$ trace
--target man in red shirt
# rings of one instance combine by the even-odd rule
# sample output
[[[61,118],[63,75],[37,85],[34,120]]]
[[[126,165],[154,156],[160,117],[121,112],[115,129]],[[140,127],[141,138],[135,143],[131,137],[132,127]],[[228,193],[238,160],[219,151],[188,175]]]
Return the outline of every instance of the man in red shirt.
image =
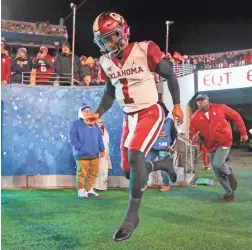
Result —
[[[32,68],[35,69],[36,69],[36,84],[49,84],[47,83],[53,84],[52,80],[52,76],[54,64],[54,58],[49,55],[48,54],[48,48],[45,46],[41,46],[38,55],[33,60],[33,64]]]
[[[1,83],[4,85],[6,85],[8,82],[11,75],[11,60],[9,56],[7,55],[6,54],[6,46],[5,42],[1,41]]]
[[[191,119],[189,133],[189,137],[194,141],[201,139],[207,151],[216,177],[226,192],[224,196],[219,201],[221,202],[234,201],[234,192],[237,187],[237,183],[231,167],[228,166],[226,162],[232,143],[232,131],[230,123],[230,119],[234,121],[241,134],[241,141],[248,141],[248,137],[244,123],[239,113],[225,105],[219,104],[213,104],[209,102],[209,97],[205,94],[199,94],[196,98],[197,104],[199,109],[194,113]]]

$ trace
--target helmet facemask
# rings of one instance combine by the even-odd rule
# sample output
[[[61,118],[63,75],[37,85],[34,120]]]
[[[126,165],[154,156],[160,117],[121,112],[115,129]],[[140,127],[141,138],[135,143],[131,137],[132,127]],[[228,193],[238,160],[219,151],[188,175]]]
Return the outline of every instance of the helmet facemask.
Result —
[[[102,54],[104,54],[108,57],[111,58],[115,57],[121,53],[125,48],[128,44],[129,36],[129,29],[128,27],[124,27],[124,25],[117,25],[115,29],[110,32],[95,37],[94,39],[94,43],[98,45]]]

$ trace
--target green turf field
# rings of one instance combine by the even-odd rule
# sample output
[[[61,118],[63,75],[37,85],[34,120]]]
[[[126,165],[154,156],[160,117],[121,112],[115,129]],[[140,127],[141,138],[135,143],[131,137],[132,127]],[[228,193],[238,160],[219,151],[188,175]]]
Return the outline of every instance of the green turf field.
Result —
[[[116,243],[112,241],[112,235],[121,220],[127,205],[128,191],[114,191],[100,192],[100,197],[92,198],[88,200],[78,199],[75,190],[22,190],[2,191],[2,206],[2,250],[72,250],[76,249],[91,250],[102,250],[125,249],[136,250],[140,249],[147,250],[161,249],[166,250],[207,250],[241,250],[252,249],[252,175],[251,170],[240,170],[236,171],[239,186],[236,195],[235,203],[220,204],[215,201],[224,193],[218,184],[206,187],[202,186],[185,188],[173,187],[168,193],[161,193],[157,190],[149,189],[145,193],[140,213],[140,224],[133,236],[129,241],[122,243]],[[201,171],[200,177],[212,177],[211,171]]]

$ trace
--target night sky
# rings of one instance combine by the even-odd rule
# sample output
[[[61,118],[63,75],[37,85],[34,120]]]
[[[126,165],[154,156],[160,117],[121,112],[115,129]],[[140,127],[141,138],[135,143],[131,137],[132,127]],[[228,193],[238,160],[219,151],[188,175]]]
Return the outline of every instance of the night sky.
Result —
[[[177,51],[186,54],[201,54],[252,48],[252,12],[250,7],[245,3],[241,1],[236,1],[232,5],[231,1],[203,1],[186,0],[184,4],[182,0],[161,0],[149,1],[153,4],[147,4],[147,0],[144,1],[140,0],[87,0],[77,12],[76,27],[76,54],[96,57],[100,55],[99,49],[93,43],[92,25],[95,19],[101,12],[111,10],[119,12],[129,22],[131,29],[131,41],[153,40],[165,51],[166,21],[168,20],[176,22],[170,26],[169,52]],[[2,0],[2,18],[7,19],[27,21],[49,21],[53,24],[58,24],[60,17],[66,17],[71,11],[69,5],[71,1],[67,0]],[[72,16],[65,23],[68,30],[70,44],[71,44],[72,22]],[[74,3],[78,5],[83,0],[75,0]]]

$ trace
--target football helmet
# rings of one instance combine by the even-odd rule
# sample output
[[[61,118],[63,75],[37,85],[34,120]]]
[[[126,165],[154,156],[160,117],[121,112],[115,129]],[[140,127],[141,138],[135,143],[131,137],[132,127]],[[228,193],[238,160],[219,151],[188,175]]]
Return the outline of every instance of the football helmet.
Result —
[[[129,39],[130,31],[128,24],[120,14],[113,12],[102,12],[96,19],[93,25],[94,42],[100,49],[101,53],[111,58],[116,56],[128,45]]]

